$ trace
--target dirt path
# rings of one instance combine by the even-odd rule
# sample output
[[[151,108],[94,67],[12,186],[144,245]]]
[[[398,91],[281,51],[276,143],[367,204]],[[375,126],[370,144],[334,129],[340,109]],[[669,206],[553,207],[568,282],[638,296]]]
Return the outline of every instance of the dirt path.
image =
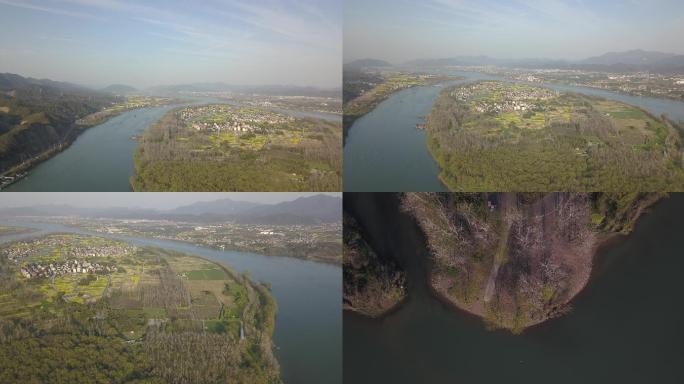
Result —
[[[516,197],[514,193],[503,193],[500,200],[500,209],[502,217],[502,228],[500,240],[494,259],[494,260],[484,292],[483,300],[486,304],[490,301],[494,294],[496,286],[496,280],[500,266],[506,261],[508,249],[507,248],[510,231],[511,223],[509,211],[514,208]]]

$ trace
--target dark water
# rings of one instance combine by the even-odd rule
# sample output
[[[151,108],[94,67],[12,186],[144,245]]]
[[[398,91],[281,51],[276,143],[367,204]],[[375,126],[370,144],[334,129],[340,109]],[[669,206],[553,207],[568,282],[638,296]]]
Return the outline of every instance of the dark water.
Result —
[[[27,177],[5,189],[7,191],[130,191],[129,179],[134,173],[133,154],[138,144],[131,136],[141,135],[146,128],[161,118],[172,106],[139,109],[127,112],[113,118],[100,125],[90,128],[80,135],[69,148],[35,167],[30,170]]]
[[[479,320],[447,305],[435,298],[427,288],[424,238],[410,218],[397,212],[396,199],[391,196],[353,196],[345,194],[345,209],[351,210],[370,234],[369,240],[379,252],[396,255],[407,268],[410,296],[403,307],[379,320],[368,319],[352,313],[344,312],[344,383],[569,383],[683,383],[684,375],[681,364],[684,359],[684,308],[681,303],[684,292],[681,276],[684,269],[684,246],[681,240],[681,230],[684,226],[684,195],[678,194],[658,205],[642,219],[629,237],[601,252],[596,260],[595,273],[589,286],[573,301],[573,312],[516,335],[501,331],[487,331]]]
[[[249,253],[215,250],[180,242],[120,236],[108,236],[113,238],[125,240],[140,245],[146,245],[169,249],[204,257],[224,264],[238,272],[248,272],[253,280],[271,283],[272,293],[278,305],[278,311],[274,333],[275,353],[280,364],[283,379],[286,384],[311,384],[330,383],[334,384],[342,382],[341,281],[341,268],[337,266],[307,261],[286,257],[271,257]],[[59,225],[30,223],[10,223],[6,225],[26,226],[43,229],[42,231],[29,234],[0,236],[0,242],[35,236],[51,232],[65,232],[90,233],[76,229]]]
[[[442,191],[447,190],[438,179],[439,169],[426,147],[426,132],[415,128],[416,124],[424,122],[424,118],[430,111],[442,87],[426,86],[412,88],[398,92],[379,104],[375,109],[358,120],[350,127],[344,149],[344,190],[377,192],[382,191]],[[544,86],[561,91],[582,93],[620,101],[641,107],[658,116],[665,113],[675,120],[684,120],[684,103],[672,100],[646,97],[630,96],[592,88],[553,84],[544,84]],[[466,77],[461,81],[450,82],[446,85],[463,83],[486,79],[505,80],[500,77],[471,72],[448,72],[442,71],[438,73]]]

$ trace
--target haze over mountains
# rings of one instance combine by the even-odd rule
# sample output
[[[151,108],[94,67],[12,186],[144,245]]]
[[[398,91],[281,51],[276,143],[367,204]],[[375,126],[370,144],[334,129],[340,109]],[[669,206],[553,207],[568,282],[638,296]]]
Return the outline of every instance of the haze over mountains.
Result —
[[[112,207],[96,208],[81,208],[68,205],[41,205],[0,209],[0,217],[25,216],[77,216],[95,218],[160,219],[182,220],[206,222],[231,221],[242,224],[275,224],[287,225],[327,223],[340,221],[342,213],[342,198],[321,194],[273,204],[268,204],[222,199],[214,201],[196,203],[168,210]]]
[[[540,58],[516,59],[504,59],[485,56],[457,56],[445,58],[434,58],[413,60],[400,64],[400,66],[421,67],[456,66],[473,66],[486,65],[525,68],[571,69],[624,72],[633,71],[647,71],[663,73],[684,73],[684,55],[636,49],[622,52],[611,52],[577,61],[565,60],[555,60]],[[393,65],[387,61],[375,59],[362,59],[346,63],[345,68],[349,69],[365,67],[387,67]]]
[[[341,88],[320,88],[307,86],[285,85],[234,85],[217,82],[211,83],[175,84],[163,85],[140,89],[124,84],[114,84],[101,88],[96,88],[48,79],[38,79],[11,73],[0,73],[0,91],[9,91],[31,87],[41,87],[48,91],[75,92],[88,92],[120,95],[141,94],[157,96],[173,96],[180,93],[197,92],[227,92],[283,96],[306,96],[329,97],[340,97]]]

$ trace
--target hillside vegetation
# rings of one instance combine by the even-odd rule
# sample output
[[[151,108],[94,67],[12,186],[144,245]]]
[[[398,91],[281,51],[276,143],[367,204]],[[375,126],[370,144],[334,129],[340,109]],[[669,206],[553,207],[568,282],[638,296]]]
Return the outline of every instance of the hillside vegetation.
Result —
[[[520,84],[486,81],[444,89],[427,118],[428,146],[440,167],[440,178],[451,190],[458,191],[674,191],[684,190],[684,171],[682,167],[682,138],[684,127],[664,118],[658,118],[641,109],[623,103],[577,94],[559,93],[544,88]]]
[[[402,301],[406,296],[406,280],[405,273],[394,259],[378,255],[370,246],[364,238],[363,231],[351,215],[344,213],[343,252],[343,280],[344,284],[343,297],[344,309],[358,312],[371,317],[376,317],[382,315]]]
[[[44,80],[27,79],[17,75],[0,74],[0,174],[20,165],[27,165],[38,160],[41,156],[58,151],[69,145],[87,126],[75,124],[79,118],[94,113],[118,100],[112,96],[91,91],[72,85]]]

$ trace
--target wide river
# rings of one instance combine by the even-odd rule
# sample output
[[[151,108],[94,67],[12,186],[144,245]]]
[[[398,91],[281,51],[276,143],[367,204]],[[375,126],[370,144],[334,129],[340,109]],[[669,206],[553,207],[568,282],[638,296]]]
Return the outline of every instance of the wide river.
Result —
[[[230,251],[222,251],[175,241],[122,236],[110,236],[55,224],[15,222],[9,221],[2,224],[37,228],[41,231],[27,234],[0,236],[0,243],[55,232],[66,232],[98,235],[127,241],[139,245],[160,247],[203,257],[221,263],[238,272],[248,272],[253,280],[270,283],[278,308],[274,334],[275,354],[281,366],[282,378],[286,384],[314,384],[327,383],[338,384],[342,382],[342,361],[341,286],[342,276],[341,267],[332,265],[291,258]]]
[[[7,187],[3,191],[73,191],[84,192],[99,191],[114,192],[131,190],[129,180],[134,174],[133,155],[139,143],[132,136],[141,136],[146,128],[157,121],[168,111],[180,105],[145,108],[128,111],[101,124],[88,129],[75,140],[70,147],[44,162],[30,169],[27,177]],[[331,121],[342,120],[339,115],[314,112],[273,109],[278,112],[302,118],[316,118]],[[199,104],[211,102],[222,103],[230,103],[226,100],[204,99],[192,104]]]
[[[444,86],[483,80],[503,80],[503,78],[474,72],[457,72],[439,73],[465,77],[464,80],[450,82],[442,85],[414,87],[395,93],[369,113],[355,121],[349,130],[344,149],[344,191],[445,191],[446,187],[438,179],[439,169],[428,150],[426,144],[426,132],[415,128],[417,123],[422,123],[431,110],[437,96]],[[664,112],[675,120],[684,120],[684,103],[672,100],[632,96],[591,88],[553,84],[544,84],[544,86],[561,91],[575,92],[617,100],[641,107],[659,116]]]
[[[413,219],[399,212],[395,195],[345,195],[345,210],[351,211],[367,231],[370,244],[380,253],[396,255],[407,270],[409,298],[400,308],[380,319],[371,319],[346,311],[343,316],[344,382],[352,384],[394,383],[528,383],[532,384],[621,383],[683,383],[684,379],[681,363],[684,358],[684,308],[681,304],[684,291],[681,280],[684,263],[681,229],[684,225],[684,194],[675,194],[641,218],[632,234],[600,252],[596,259],[591,283],[573,302],[570,313],[514,335],[506,331],[488,331],[481,321],[437,299],[429,289],[427,279],[427,252],[424,237]]]

